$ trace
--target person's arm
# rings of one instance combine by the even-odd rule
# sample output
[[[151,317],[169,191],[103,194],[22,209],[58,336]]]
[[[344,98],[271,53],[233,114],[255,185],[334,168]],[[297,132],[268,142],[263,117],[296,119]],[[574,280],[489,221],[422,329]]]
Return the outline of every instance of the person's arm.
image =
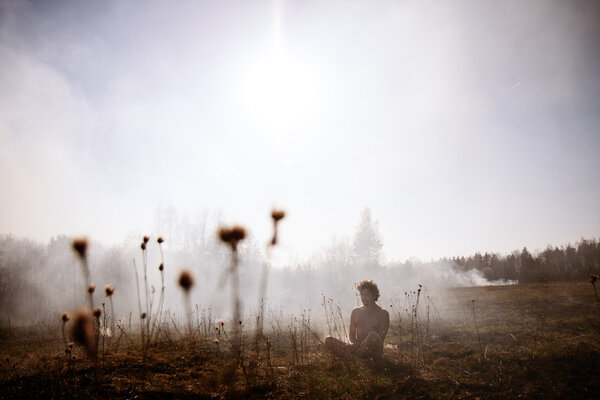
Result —
[[[384,340],[387,334],[389,327],[390,322],[389,318],[389,314],[387,310],[382,310],[380,325],[380,329],[379,332],[378,332],[382,339],[382,341]]]
[[[356,333],[356,315],[357,309],[354,309],[351,314],[350,322],[349,327],[349,339],[352,344],[356,343],[357,342]]]

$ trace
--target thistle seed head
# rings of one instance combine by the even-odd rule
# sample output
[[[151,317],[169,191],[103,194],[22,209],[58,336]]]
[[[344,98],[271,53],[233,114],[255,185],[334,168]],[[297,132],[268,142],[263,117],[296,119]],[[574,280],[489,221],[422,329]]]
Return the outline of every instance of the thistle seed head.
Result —
[[[285,211],[281,210],[278,210],[274,209],[275,210],[272,210],[271,217],[275,223],[279,221],[285,217]]]
[[[245,239],[246,235],[246,231],[245,228],[239,225],[235,225],[231,228],[225,227],[220,227],[218,231],[218,235],[220,240],[224,243],[229,245],[234,252],[237,248],[237,246],[240,241]]]
[[[106,297],[109,297],[113,295],[115,289],[109,284],[108,284],[104,287]]]
[[[148,243],[149,239],[149,236],[144,236],[143,239],[143,243],[146,243],[144,244]]]
[[[85,259],[88,245],[88,242],[86,238],[79,238],[77,239],[73,239],[72,243],[72,247],[73,249],[78,255],[81,259]]]
[[[179,278],[179,284],[186,292],[189,291],[194,284],[194,279],[190,271],[186,269],[185,269],[181,271]]]
[[[96,349],[95,342],[94,323],[91,315],[88,311],[80,310],[74,315],[72,326],[71,335],[75,342],[86,348],[87,352],[91,357],[95,357]]]
[[[88,289],[88,293],[93,294],[95,290],[96,286],[96,285],[92,283],[92,284],[89,285],[87,291]]]
[[[65,323],[69,321],[70,319],[70,315],[66,312],[61,315],[62,322],[63,321]]]
[[[165,241],[164,240],[163,238],[159,236],[157,239],[157,243],[160,244],[161,244]]]
[[[102,309],[100,307],[96,307],[95,309],[94,307],[93,313],[94,317],[98,318],[100,317],[102,313]]]
[[[158,268],[160,270],[158,271],[162,271],[164,270],[164,266],[163,263],[161,263]]]

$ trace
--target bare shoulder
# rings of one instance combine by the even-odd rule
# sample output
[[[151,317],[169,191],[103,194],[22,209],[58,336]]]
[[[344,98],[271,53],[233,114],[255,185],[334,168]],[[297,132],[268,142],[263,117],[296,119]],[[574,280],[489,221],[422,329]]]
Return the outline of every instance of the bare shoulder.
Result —
[[[351,314],[354,315],[359,314],[363,307],[357,307],[353,309]]]

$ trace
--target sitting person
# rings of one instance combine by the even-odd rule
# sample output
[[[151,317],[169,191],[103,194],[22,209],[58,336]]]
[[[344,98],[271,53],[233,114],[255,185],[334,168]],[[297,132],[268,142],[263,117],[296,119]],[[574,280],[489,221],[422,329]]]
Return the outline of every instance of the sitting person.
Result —
[[[359,292],[363,306],[354,308],[351,314],[349,330],[349,335],[350,345],[332,337],[327,337],[325,341],[325,346],[335,354],[341,357],[352,360],[359,360],[374,359],[377,363],[383,360],[383,343],[389,328],[389,313],[375,303],[380,296],[378,286],[371,280],[364,280],[356,284],[356,287]]]

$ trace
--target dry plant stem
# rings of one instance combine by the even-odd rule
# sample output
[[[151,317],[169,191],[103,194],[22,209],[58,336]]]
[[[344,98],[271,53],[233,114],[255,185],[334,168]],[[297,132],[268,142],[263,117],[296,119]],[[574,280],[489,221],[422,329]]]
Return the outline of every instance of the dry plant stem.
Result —
[[[109,296],[111,311],[111,320],[110,318],[111,324],[111,331],[114,335],[115,329],[114,330],[115,326],[114,310],[114,306],[112,298],[112,294],[111,296]]]
[[[598,307],[599,313],[600,311],[600,299],[596,288],[596,284],[595,281],[593,282],[592,283],[595,294],[596,303]]]
[[[475,300],[473,300],[472,303],[473,317],[476,331],[479,347],[479,348],[481,355],[484,355],[483,351],[480,337],[479,333],[476,319],[475,314]]]
[[[148,349],[150,345],[150,325],[152,313],[152,301],[150,295],[150,290],[147,277],[147,249],[144,247],[142,250],[144,274],[144,285],[146,301],[146,309],[145,328],[146,332],[145,333],[146,341],[145,348]]]
[[[268,244],[266,251],[266,259],[262,269],[262,274],[260,283],[259,300],[259,313],[257,328],[257,335],[262,336],[263,334],[264,308],[264,300],[265,300],[268,281],[269,270],[269,266],[271,262],[271,255],[272,245]],[[275,230],[277,225],[275,223]]]
[[[185,299],[184,304],[185,302],[185,308],[187,323],[187,334],[188,338],[191,338],[193,333],[192,324],[191,313],[192,315],[191,306],[191,302],[190,298],[189,291],[185,291],[184,293]]]
[[[86,291],[92,283],[91,282],[91,277],[88,264],[87,257],[88,256],[83,256],[85,257],[80,258],[84,272],[85,277],[86,281]],[[93,292],[88,291],[88,292],[90,303],[90,310],[92,313],[94,309],[93,296]]]
[[[102,340],[102,362],[104,362],[105,352],[105,346],[106,326],[106,315],[105,304],[103,301],[102,305],[103,315],[103,321]]]
[[[136,286],[138,298],[138,304],[140,323],[140,329],[142,341],[142,351],[144,359],[145,359],[146,355],[145,348],[145,338],[144,321],[141,304],[141,300],[139,284],[139,279],[136,266],[135,259],[133,259],[133,265],[135,277]]]
[[[154,320],[154,324],[152,330],[151,335],[156,341],[158,334],[157,326],[159,326],[162,318],[162,313],[164,305],[165,284],[164,283],[164,256],[162,247],[162,243],[159,243],[158,242],[161,256],[161,264],[163,268],[160,269],[161,275],[161,292],[158,305],[156,317]]]
[[[239,354],[241,350],[241,327],[238,321],[241,321],[241,309],[239,291],[239,276],[238,272],[239,258],[238,254],[237,249],[232,249],[232,263],[231,267],[232,281],[232,290],[233,312],[234,340],[233,339],[234,349],[235,353]]]

